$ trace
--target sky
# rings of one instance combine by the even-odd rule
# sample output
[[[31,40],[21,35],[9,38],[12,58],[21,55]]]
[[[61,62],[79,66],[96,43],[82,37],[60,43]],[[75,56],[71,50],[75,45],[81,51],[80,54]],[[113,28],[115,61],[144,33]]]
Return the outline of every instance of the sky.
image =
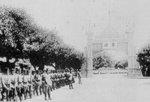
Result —
[[[150,42],[150,10],[150,0],[0,0],[0,5],[3,5],[17,8],[21,8],[25,9],[27,13],[31,15],[31,16],[35,21],[38,24],[48,29],[56,29],[58,33],[63,39],[66,43],[82,51],[84,51],[84,46],[85,48],[87,42],[86,39],[86,33],[88,30],[88,26],[86,25],[93,24],[97,25],[95,26],[97,27],[93,30],[96,31],[95,35],[100,34],[101,34],[101,31],[105,28],[108,23],[109,19],[109,15],[113,20],[112,25],[113,25],[117,28],[115,29],[120,29],[125,23],[127,19],[133,21],[135,26],[134,29],[134,35],[133,42],[138,49],[142,47],[146,43]],[[111,7],[111,14],[110,16],[108,12]]]

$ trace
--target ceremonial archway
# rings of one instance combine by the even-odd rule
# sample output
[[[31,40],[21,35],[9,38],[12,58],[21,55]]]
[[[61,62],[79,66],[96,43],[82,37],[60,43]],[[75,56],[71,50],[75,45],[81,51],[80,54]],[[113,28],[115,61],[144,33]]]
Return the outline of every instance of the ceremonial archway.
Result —
[[[128,64],[128,75],[131,76],[139,75],[140,74],[140,70],[138,64],[138,63],[136,60],[137,56],[136,55],[136,49],[134,45],[134,41],[133,39],[134,35],[136,29],[137,23],[136,23],[138,19],[137,18],[137,14],[136,16],[137,10],[135,9],[130,9],[130,11],[129,12],[125,5],[125,8],[121,6],[117,10],[115,7],[115,0],[108,0],[108,7],[106,7],[106,12],[108,12],[105,16],[104,14],[106,22],[103,22],[103,25],[99,24],[102,26],[97,27],[97,25],[99,25],[98,21],[95,21],[91,16],[91,19],[87,22],[90,24],[87,24],[85,28],[87,37],[87,45],[85,49],[85,51],[87,58],[86,66],[84,70],[85,70],[87,76],[91,76],[92,75],[93,67],[93,57],[100,53],[101,51],[112,50],[118,50],[118,49],[127,54]],[[119,5],[119,2],[116,1],[117,5]],[[127,5],[133,7],[133,5],[129,5],[131,4]],[[120,10],[120,12],[116,12],[119,10]],[[120,17],[124,19],[119,19]],[[123,14],[119,13],[122,12],[123,12]],[[133,4],[136,5],[136,4],[137,3]]]
[[[86,49],[87,60],[86,71],[88,77],[92,75],[93,71],[93,57],[97,56],[98,55],[103,51],[112,50],[120,50],[127,54],[128,64],[128,75],[131,76],[135,76],[140,75],[140,70],[138,66],[138,64],[136,60],[136,55],[135,48],[132,41],[133,36],[134,32],[125,32],[124,34],[120,34],[114,30],[111,26],[109,26],[98,36],[94,36],[93,38],[93,32],[89,31],[87,33],[87,41],[88,41]]]

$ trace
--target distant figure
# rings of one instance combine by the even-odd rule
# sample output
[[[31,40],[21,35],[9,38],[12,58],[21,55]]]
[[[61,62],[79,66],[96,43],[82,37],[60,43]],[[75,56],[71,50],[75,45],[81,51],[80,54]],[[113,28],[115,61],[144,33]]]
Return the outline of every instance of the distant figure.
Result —
[[[73,75],[71,72],[67,74],[69,74],[69,89],[73,89],[73,78],[74,80]]]
[[[77,71],[78,83],[78,84],[82,84],[81,79],[81,72],[79,71]]]

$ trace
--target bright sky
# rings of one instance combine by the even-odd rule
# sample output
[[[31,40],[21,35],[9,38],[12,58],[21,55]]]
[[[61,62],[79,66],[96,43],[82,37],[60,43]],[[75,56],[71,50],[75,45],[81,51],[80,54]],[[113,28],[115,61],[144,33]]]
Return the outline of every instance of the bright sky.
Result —
[[[40,25],[49,29],[54,29],[55,27],[59,34],[64,40],[67,43],[74,46],[78,49],[82,51],[83,51],[86,44],[86,34],[85,36],[86,25],[90,23],[88,22],[96,23],[97,29],[97,30],[101,31],[105,26],[108,22],[108,9],[109,5],[108,0],[0,0],[0,4],[3,5],[14,7],[24,8],[35,20]],[[115,1],[112,6],[113,10],[112,11],[115,16],[116,14],[118,18],[115,19],[119,19],[119,17],[124,17],[121,15],[134,16],[138,17],[138,23],[136,20],[136,27],[134,39],[133,41],[137,47],[138,48],[139,48],[145,43],[147,43],[150,37],[150,5],[150,0],[112,0],[110,1]],[[136,14],[132,14],[134,10],[136,10]],[[101,32],[97,33],[100,34]]]

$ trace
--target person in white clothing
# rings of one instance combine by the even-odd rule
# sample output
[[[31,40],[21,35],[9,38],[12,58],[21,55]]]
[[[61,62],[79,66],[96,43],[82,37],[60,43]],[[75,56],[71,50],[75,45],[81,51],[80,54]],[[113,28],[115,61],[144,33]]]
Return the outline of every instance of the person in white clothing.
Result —
[[[47,100],[47,95],[48,97],[48,99],[51,100],[51,92],[52,84],[52,80],[50,78],[50,74],[48,74],[48,71],[44,71],[42,78],[43,85],[44,91],[45,100]]]

